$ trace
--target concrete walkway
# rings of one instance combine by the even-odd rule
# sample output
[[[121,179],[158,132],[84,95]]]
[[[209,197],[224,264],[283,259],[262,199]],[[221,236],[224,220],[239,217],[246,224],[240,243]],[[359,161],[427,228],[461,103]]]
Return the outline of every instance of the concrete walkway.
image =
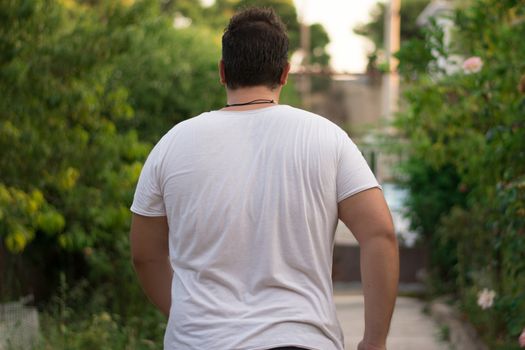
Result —
[[[450,350],[449,344],[439,340],[439,326],[427,315],[422,312],[423,306],[422,302],[414,298],[402,297],[398,297],[387,343],[387,350]],[[364,329],[364,309],[363,296],[357,292],[336,292],[334,299],[336,304],[339,319],[344,333],[345,343],[345,350],[356,350],[358,342],[361,340]]]

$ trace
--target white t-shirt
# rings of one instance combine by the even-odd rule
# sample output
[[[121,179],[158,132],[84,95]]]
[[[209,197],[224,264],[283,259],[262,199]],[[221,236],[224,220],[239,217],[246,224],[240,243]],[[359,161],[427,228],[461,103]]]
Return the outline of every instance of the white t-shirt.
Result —
[[[142,170],[131,209],[135,213],[146,216],[167,216],[169,227],[169,254],[174,273],[172,283],[172,304],[164,341],[165,350],[185,350],[259,350],[282,346],[295,346],[319,350],[343,350],[343,337],[334,306],[331,276],[334,233],[338,219],[337,203],[356,193],[379,185],[359,150],[342,129],[321,116],[285,105],[277,105],[249,111],[211,111],[177,124],[160,140],[151,152]]]

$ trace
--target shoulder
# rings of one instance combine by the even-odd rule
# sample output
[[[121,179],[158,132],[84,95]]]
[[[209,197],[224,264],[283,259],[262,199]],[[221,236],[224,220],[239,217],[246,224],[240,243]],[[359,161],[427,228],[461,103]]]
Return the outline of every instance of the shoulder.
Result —
[[[302,109],[286,105],[283,105],[283,112],[290,116],[307,121],[321,127],[337,132],[341,132],[345,133],[343,129],[339,126],[327,118],[319,114]]]
[[[192,131],[196,127],[203,122],[205,118],[210,112],[201,113],[201,114],[179,122],[166,132],[159,141],[159,143],[164,144],[168,144],[176,137],[181,135]]]
[[[289,106],[286,106],[286,112],[290,114],[291,116],[301,120],[305,123],[309,124],[317,129],[323,134],[327,137],[331,138],[334,142],[339,143],[345,139],[349,137],[346,131],[344,130],[338,125],[324,116],[308,111],[302,109]]]
[[[154,146],[150,154],[152,156],[162,157],[168,150],[175,141],[184,135],[191,135],[193,130],[197,123],[199,123],[202,117],[208,113],[202,113],[202,114],[182,121],[178,123],[169,129],[157,142]]]
[[[205,112],[195,116],[187,119],[180,122],[175,125],[165,134],[163,138],[165,137],[168,138],[178,133],[182,132],[187,131],[202,123],[207,117],[211,112]]]

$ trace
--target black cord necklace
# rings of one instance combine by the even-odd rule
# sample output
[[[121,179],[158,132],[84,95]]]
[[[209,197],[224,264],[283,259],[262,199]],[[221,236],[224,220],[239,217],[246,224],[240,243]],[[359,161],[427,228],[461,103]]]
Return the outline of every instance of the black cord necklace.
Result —
[[[225,107],[242,106],[256,104],[263,104],[270,103],[274,104],[276,102],[272,99],[273,100],[267,99],[257,99],[250,101],[251,102],[232,104],[226,104]]]

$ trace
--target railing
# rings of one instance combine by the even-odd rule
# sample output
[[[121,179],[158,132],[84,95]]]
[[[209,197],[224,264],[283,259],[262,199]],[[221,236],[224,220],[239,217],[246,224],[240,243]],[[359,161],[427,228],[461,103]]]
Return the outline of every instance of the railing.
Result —
[[[0,350],[5,350],[32,349],[36,344],[38,340],[39,330],[39,320],[36,308],[24,305],[33,299],[30,296],[19,301],[0,304]]]

